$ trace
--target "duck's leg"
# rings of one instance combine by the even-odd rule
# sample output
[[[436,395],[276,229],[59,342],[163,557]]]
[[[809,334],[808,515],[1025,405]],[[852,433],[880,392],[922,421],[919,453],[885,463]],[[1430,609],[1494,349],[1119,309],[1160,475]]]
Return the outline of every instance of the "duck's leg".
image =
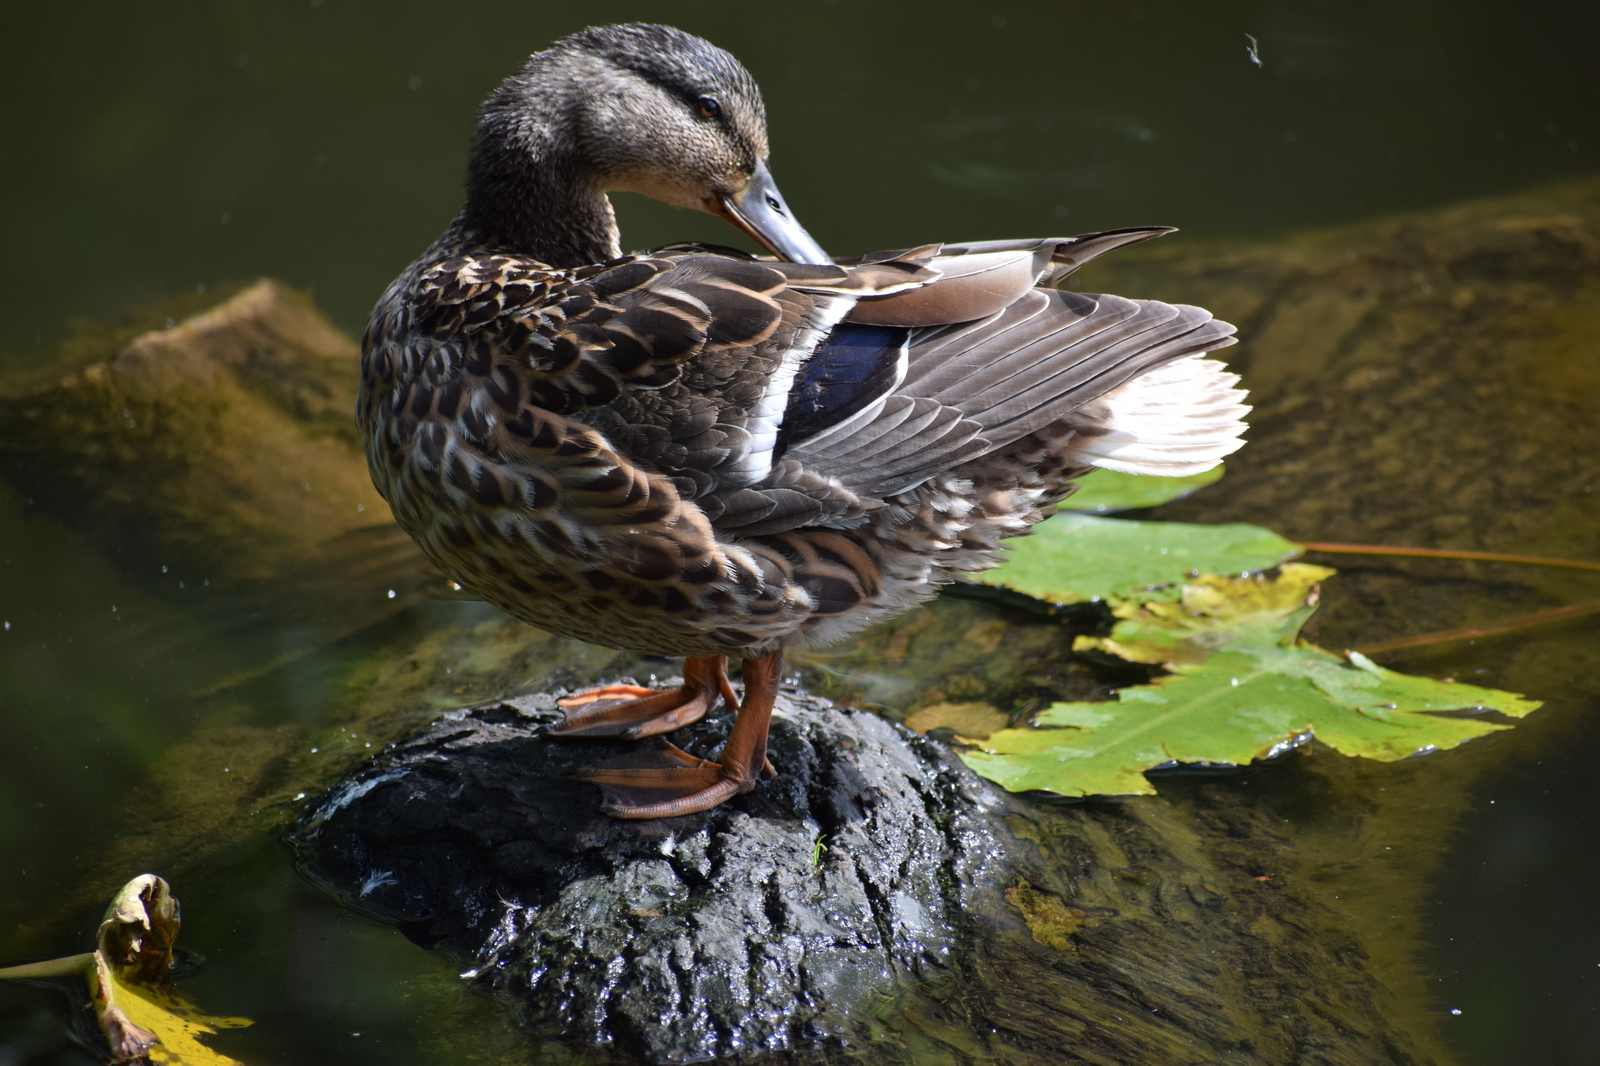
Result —
[[[553,735],[576,736],[613,736],[634,739],[665,733],[700,720],[720,697],[733,707],[739,704],[728,679],[726,656],[686,658],[684,665],[684,683],[678,688],[661,691],[629,685],[614,685],[595,688],[557,701],[566,719],[546,731]]]
[[[766,755],[769,724],[782,669],[783,654],[781,649],[743,663],[745,694],[735,722],[723,746],[720,763],[699,759],[659,738],[649,750],[609,760],[580,772],[579,777],[599,786],[603,793],[602,811],[619,819],[650,819],[695,813],[713,808],[733,796],[752,789],[758,776],[772,774]]]

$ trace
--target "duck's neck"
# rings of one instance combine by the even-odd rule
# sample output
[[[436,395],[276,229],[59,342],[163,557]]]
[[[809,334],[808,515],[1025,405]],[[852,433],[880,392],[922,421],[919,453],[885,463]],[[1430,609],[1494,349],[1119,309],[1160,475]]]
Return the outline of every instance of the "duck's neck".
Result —
[[[551,128],[507,129],[481,128],[468,175],[467,200],[457,224],[484,243],[558,267],[572,267],[619,257],[619,234],[612,206],[601,186],[585,166],[571,140]]]

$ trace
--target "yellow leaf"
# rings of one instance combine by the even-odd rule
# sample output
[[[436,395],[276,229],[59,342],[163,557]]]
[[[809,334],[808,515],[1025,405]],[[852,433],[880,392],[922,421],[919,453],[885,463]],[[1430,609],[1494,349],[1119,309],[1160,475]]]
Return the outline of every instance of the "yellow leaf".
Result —
[[[239,1062],[202,1044],[199,1038],[224,1029],[248,1026],[252,1022],[245,1018],[208,1016],[200,1013],[192,1005],[151,986],[125,982],[114,969],[109,969],[115,1003],[132,1024],[156,1036],[161,1042],[148,1052],[150,1063],[177,1066],[243,1066]]]

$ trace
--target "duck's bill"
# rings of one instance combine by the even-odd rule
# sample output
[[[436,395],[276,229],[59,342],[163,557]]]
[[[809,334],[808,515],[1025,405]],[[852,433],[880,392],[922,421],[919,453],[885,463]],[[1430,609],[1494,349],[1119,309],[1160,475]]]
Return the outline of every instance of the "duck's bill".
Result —
[[[775,255],[792,262],[817,265],[832,265],[832,259],[794,219],[779,192],[764,161],[758,167],[744,188],[735,193],[719,195],[715,205],[719,213]]]

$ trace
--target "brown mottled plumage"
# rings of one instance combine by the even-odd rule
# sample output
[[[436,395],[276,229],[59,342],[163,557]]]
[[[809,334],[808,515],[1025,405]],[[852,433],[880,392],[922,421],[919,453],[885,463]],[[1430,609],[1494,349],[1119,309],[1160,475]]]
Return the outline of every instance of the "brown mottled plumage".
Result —
[[[790,217],[767,173],[764,112],[753,80],[728,54],[668,27],[632,25],[585,30],[536,55],[484,105],[464,209],[443,237],[394,282],[376,307],[366,336],[359,415],[373,477],[401,524],[453,580],[529,623],[603,645],[689,657],[684,688],[662,693],[614,685],[569,702],[564,732],[654,736],[700,716],[718,697],[733,701],[724,656],[746,659],[746,698],[720,764],[698,761],[665,743],[595,771],[613,815],[645,818],[702,810],[752,786],[764,763],[766,724],[783,648],[828,643],[933,596],[940,584],[995,564],[1001,538],[1026,532],[1072,490],[1071,479],[1096,465],[1167,474],[1207,468],[1238,445],[1240,398],[1232,376],[1198,355],[1231,343],[1232,328],[1196,308],[1059,291],[1054,284],[1095,255],[1166,230],[1131,230],[1073,238],[925,247],[834,264]],[[791,263],[695,244],[621,257],[606,190],[630,189],[725,216]]]

